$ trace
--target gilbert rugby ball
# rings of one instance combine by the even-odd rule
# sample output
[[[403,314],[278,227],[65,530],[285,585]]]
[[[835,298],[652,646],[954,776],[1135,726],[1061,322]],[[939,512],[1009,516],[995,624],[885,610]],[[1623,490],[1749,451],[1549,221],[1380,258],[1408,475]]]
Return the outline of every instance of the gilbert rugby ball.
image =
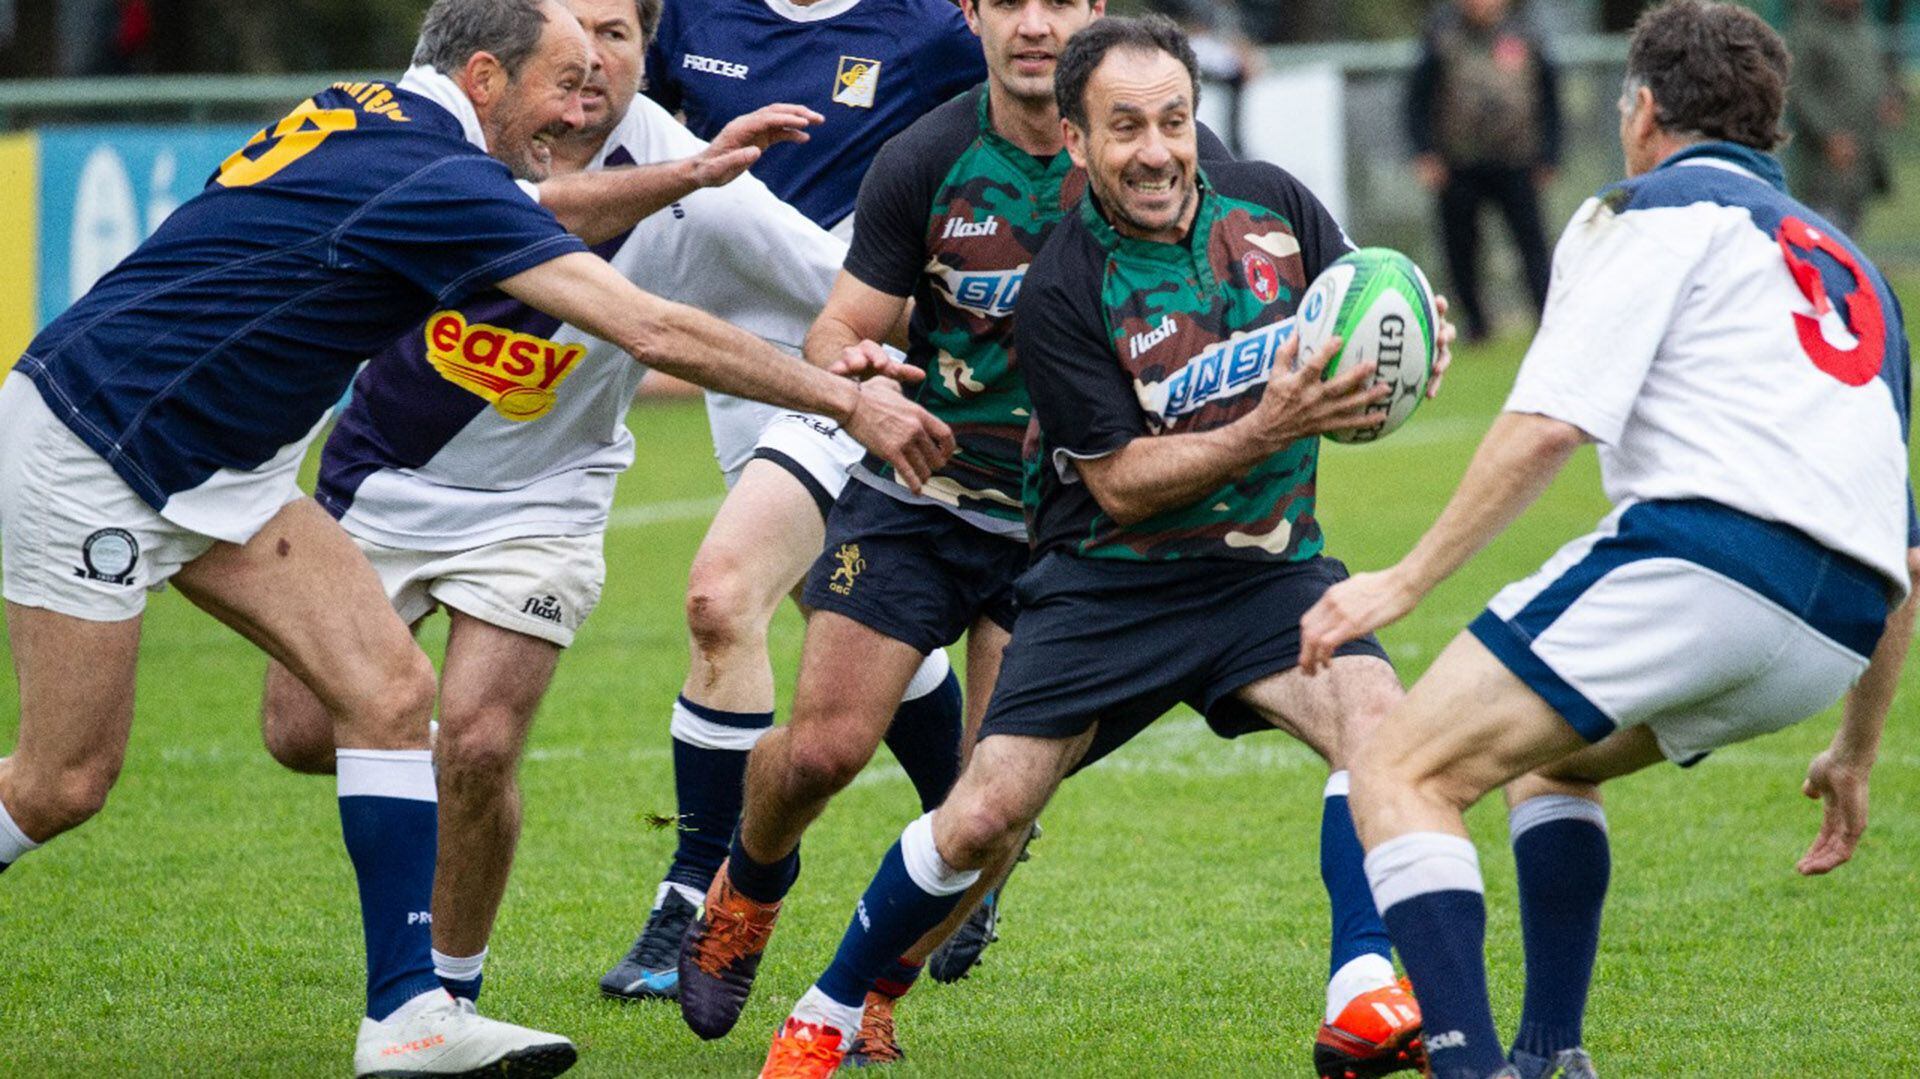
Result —
[[[1388,248],[1364,248],[1339,258],[1313,281],[1299,306],[1299,363],[1318,349],[1329,337],[1338,335],[1344,343],[1325,369],[1325,378],[1331,378],[1347,364],[1376,360],[1378,367],[1374,382],[1391,386],[1391,392],[1375,409],[1387,417],[1378,428],[1328,434],[1326,438],[1345,443],[1372,442],[1394,432],[1411,417],[1424,397],[1434,361],[1439,321],[1431,288],[1421,270],[1405,255]]]

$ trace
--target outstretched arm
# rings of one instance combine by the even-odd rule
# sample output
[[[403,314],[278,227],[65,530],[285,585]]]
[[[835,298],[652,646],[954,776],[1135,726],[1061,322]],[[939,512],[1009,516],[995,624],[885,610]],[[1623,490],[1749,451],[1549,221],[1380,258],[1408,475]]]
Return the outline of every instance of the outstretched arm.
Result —
[[[799,105],[773,104],[733,120],[698,154],[676,161],[615,168],[555,176],[539,184],[539,199],[568,230],[592,245],[619,236],[646,218],[699,189],[731,183],[756,162],[766,147],[783,142],[805,142],[809,137],[805,129],[824,120],[818,113]]]
[[[635,287],[603,260],[591,254],[578,252],[564,255],[500,282],[497,287],[519,300],[623,348],[642,363],[709,389],[830,417],[840,423],[856,440],[889,461],[913,490],[953,451],[953,437],[949,427],[900,395],[878,387],[871,389],[785,356],[757,337],[690,307],[662,300]]]
[[[1302,620],[1301,668],[1312,675],[1341,645],[1405,616],[1423,596],[1499,535],[1546,490],[1576,449],[1590,440],[1585,432],[1569,423],[1533,413],[1505,412],[1498,417],[1480,445],[1460,485],[1438,519],[1404,559],[1387,570],[1356,575],[1332,587]]]
[[[1889,617],[1885,631],[1863,676],[1845,698],[1841,723],[1830,746],[1812,760],[1802,790],[1807,798],[1823,801],[1823,821],[1817,837],[1795,868],[1803,875],[1822,875],[1850,860],[1868,823],[1868,778],[1876,759],[1884,724],[1894,698],[1914,629],[1917,598],[1920,594],[1920,547],[1908,551],[1909,577],[1915,589]]]

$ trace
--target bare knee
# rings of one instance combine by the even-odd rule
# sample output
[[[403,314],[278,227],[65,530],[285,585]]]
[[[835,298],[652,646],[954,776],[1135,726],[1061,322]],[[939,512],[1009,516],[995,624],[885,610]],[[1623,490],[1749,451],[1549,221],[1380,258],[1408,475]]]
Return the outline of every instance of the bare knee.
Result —
[[[827,737],[794,731],[788,754],[792,781],[805,798],[827,798],[848,786],[866,765],[875,747],[851,744],[853,740]]]
[[[707,654],[732,650],[749,644],[764,637],[767,621],[771,614],[753,582],[750,563],[728,551],[711,552],[703,549],[691,568],[686,602],[686,617],[689,633],[696,648]]]
[[[943,859],[954,869],[979,869],[995,864],[1026,834],[1033,820],[1025,815],[999,804],[988,796],[951,800],[936,811],[935,835]]]
[[[13,803],[7,807],[18,823],[41,841],[79,826],[102,810],[119,773],[119,764],[102,762],[77,765],[42,774],[33,774],[16,766],[13,778]]]
[[[437,691],[437,680],[431,662],[416,646],[395,657],[379,671],[361,695],[347,704],[347,714],[335,717],[337,744],[359,748],[416,748],[424,745]]]
[[[1487,788],[1460,768],[1433,754],[1421,752],[1421,748],[1395,744],[1395,739],[1377,734],[1362,740],[1349,763],[1353,797],[1356,802],[1374,804],[1402,799],[1409,799],[1463,813],[1487,793]]]
[[[442,789],[462,794],[481,795],[509,790],[513,782],[521,755],[518,719],[505,709],[482,709],[465,715],[453,713],[444,715],[435,748],[435,759]]]

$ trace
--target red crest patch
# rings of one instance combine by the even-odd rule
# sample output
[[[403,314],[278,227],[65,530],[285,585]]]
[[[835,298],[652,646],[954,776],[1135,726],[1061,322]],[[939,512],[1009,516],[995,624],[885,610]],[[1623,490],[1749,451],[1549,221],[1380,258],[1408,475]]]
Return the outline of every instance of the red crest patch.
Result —
[[[1279,296],[1279,277],[1277,269],[1271,260],[1261,252],[1253,251],[1243,255],[1242,266],[1248,285],[1263,303],[1271,303]]]

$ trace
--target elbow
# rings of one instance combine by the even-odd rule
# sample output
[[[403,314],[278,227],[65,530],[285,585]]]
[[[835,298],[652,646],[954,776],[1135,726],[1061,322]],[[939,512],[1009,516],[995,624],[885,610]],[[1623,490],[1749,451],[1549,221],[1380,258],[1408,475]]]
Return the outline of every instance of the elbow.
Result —
[[[1154,509],[1142,499],[1118,491],[1093,491],[1095,500],[1105,514],[1119,526],[1128,527],[1137,524],[1153,515]]]

